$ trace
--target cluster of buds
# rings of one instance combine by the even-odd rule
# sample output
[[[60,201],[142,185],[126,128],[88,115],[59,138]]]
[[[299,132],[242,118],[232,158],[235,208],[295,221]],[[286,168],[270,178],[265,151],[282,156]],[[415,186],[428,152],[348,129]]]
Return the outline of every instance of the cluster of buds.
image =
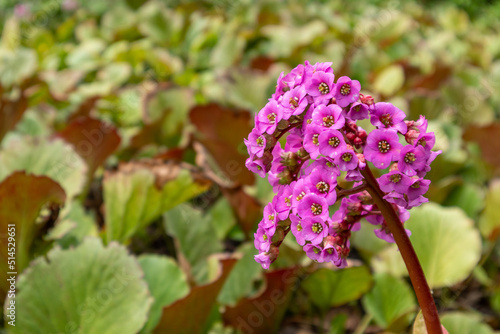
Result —
[[[255,117],[255,127],[245,141],[250,157],[246,160],[246,167],[260,176],[267,177],[276,194],[271,202],[265,206],[263,218],[255,234],[255,246],[260,253],[254,257],[266,269],[278,257],[280,245],[290,230],[309,258],[318,262],[330,262],[339,267],[345,266],[350,249],[349,240],[352,232],[360,228],[360,219],[365,218],[369,223],[380,226],[375,231],[376,236],[389,242],[395,242],[384,218],[366,190],[363,174],[368,162],[385,173],[377,180],[380,188],[385,194],[384,199],[392,205],[403,223],[409,218],[409,209],[428,201],[423,196],[428,189],[430,181],[423,178],[430,169],[430,164],[440,152],[431,151],[435,141],[434,132],[427,133],[427,122],[422,115],[418,121],[405,121],[405,113],[390,103],[381,102],[375,103],[373,97],[360,94],[360,83],[345,76],[336,80],[330,63],[319,63],[312,65],[307,62],[296,67],[289,73],[280,75],[275,92],[267,104]],[[376,129],[367,134],[356,122],[367,118]],[[342,189],[337,182],[341,174],[345,181],[355,182],[352,189]],[[341,205],[331,216],[330,209],[339,200]]]

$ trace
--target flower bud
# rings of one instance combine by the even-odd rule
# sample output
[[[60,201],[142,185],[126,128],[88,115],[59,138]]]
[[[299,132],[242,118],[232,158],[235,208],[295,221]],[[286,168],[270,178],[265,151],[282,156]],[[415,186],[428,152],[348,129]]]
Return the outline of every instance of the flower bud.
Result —
[[[369,106],[375,104],[373,96],[367,95],[360,94],[360,99],[362,103],[369,105]]]
[[[279,248],[277,246],[273,245],[271,245],[269,251],[269,256],[270,262],[272,262],[276,260],[279,254]]]
[[[409,129],[405,135],[405,139],[407,143],[414,145],[415,141],[419,137],[420,133],[421,132],[417,129],[418,130],[412,129]]]
[[[275,245],[279,245],[282,242],[286,235],[284,231],[284,227],[283,227],[280,225],[279,224],[276,228],[275,234],[272,236],[271,243]]]

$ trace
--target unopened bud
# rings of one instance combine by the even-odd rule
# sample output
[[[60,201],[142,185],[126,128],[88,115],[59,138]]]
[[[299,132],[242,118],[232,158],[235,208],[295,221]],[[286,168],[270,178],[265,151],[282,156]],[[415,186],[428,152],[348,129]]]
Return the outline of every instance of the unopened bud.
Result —
[[[276,228],[275,234],[273,236],[271,242],[273,244],[280,244],[285,237],[286,235],[282,226],[278,225]]]
[[[278,174],[279,180],[279,184],[282,185],[290,184],[293,180],[293,178],[288,168],[285,168],[282,172]]]
[[[361,145],[362,147],[363,141],[361,138],[357,137],[355,137],[353,141],[353,143],[358,149]]]
[[[417,130],[411,129],[410,130],[409,129],[405,135],[405,139],[407,143],[414,145],[415,139],[416,141],[420,134],[421,133]]]
[[[396,163],[392,163],[389,169],[389,172],[395,171],[399,171],[398,166],[398,164]]]
[[[269,252],[269,258],[271,262],[275,261],[277,258],[279,254],[279,248],[277,246],[273,245],[271,245],[268,254]]]
[[[372,96],[368,95],[366,95],[360,94],[360,99],[362,103],[369,105],[369,106],[374,104],[374,98]]]

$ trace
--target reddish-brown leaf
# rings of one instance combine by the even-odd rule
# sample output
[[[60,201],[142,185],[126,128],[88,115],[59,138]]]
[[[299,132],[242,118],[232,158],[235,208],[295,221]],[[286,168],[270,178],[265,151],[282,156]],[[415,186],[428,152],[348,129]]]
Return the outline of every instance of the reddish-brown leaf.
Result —
[[[56,135],[74,146],[75,150],[86,162],[89,168],[88,175],[92,176],[96,169],[105,162],[105,161],[118,147],[121,140],[115,128],[100,121],[89,117],[79,117],[71,122],[67,127],[58,133]]]
[[[259,221],[262,217],[262,207],[258,201],[254,198],[246,193],[245,194],[244,190],[240,187],[232,189],[220,188],[223,194],[229,202],[235,211],[239,223],[242,229],[247,236],[253,231],[255,223]]]
[[[208,105],[194,107],[190,112],[189,116],[191,121],[197,128],[196,137],[207,149],[214,158],[221,172],[229,179],[233,181],[237,184],[249,185],[254,183],[254,175],[245,168],[245,161],[247,156],[241,153],[240,150],[244,138],[248,136],[252,128],[250,112],[244,110],[230,109],[213,103]]]
[[[288,306],[290,299],[297,277],[297,268],[288,268],[270,272],[266,272],[265,276],[266,280],[266,288],[261,294],[253,298],[247,298],[240,300],[235,307],[227,307],[223,315],[223,319],[225,323],[239,330],[244,334],[259,333],[276,333],[279,328],[285,312]]]
[[[35,224],[35,221],[38,216],[40,210],[45,204],[52,203],[60,205],[64,203],[66,195],[60,185],[51,179],[45,176],[37,176],[23,172],[15,172],[0,183],[0,281],[0,298],[4,299],[5,295],[9,288],[7,278],[11,276],[8,272],[17,272],[18,274],[27,266],[29,259],[29,250],[32,242],[38,230],[43,227],[42,224]],[[9,244],[14,240],[9,240],[9,236],[14,237],[15,243],[15,254],[16,260],[15,267],[11,268],[8,262],[12,252],[7,248],[14,248],[13,244]]]
[[[500,123],[494,123],[487,126],[482,127],[476,126],[470,126],[464,131],[463,139],[467,141],[472,141],[477,143],[481,149],[483,159],[492,166],[495,174],[500,173]]]
[[[259,70],[263,71],[267,71],[274,63],[274,59],[264,56],[259,56],[257,57],[252,59],[250,64],[250,68]]]
[[[23,91],[18,99],[12,100],[7,99],[2,97],[0,100],[0,142],[2,139],[9,130],[13,129],[16,124],[18,123],[28,106],[27,98],[25,96]],[[0,98],[2,95],[3,91],[0,86]]]
[[[179,334],[183,334],[200,333],[204,326],[207,320],[218,295],[228,276],[237,260],[234,258],[225,258],[220,261],[220,275],[212,282],[205,285],[193,287],[188,295],[182,299],[178,300],[172,304],[165,307],[160,321],[153,333],[158,334],[174,333]]]

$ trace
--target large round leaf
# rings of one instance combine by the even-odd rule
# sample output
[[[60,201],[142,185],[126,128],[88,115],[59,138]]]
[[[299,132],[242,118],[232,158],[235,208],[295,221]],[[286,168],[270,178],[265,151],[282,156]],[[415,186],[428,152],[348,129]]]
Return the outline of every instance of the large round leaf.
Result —
[[[141,268],[135,258],[129,255],[123,246],[113,243],[104,249],[100,239],[89,238],[76,248],[68,250],[54,249],[47,254],[47,259],[41,257],[35,260],[18,279],[17,285],[18,291],[15,301],[17,308],[15,328],[8,326],[10,334],[34,334],[60,333],[91,334],[136,334],[146,322],[148,312],[153,301],[148,291],[147,283],[142,279],[143,274]],[[9,299],[4,305],[9,305]],[[9,314],[6,308],[4,313]]]
[[[478,230],[473,226],[473,222],[460,208],[445,208],[433,203],[429,203],[411,210],[411,216],[405,227],[412,231],[411,240],[430,286],[434,288],[446,286],[450,286],[463,280],[470,274],[479,260],[481,253],[481,240]],[[403,262],[396,246],[382,253],[381,256],[375,259],[373,264],[377,272],[390,272],[394,274],[401,274],[406,273]]]
[[[479,316],[472,314],[465,313],[459,312],[451,312],[441,317],[441,322],[450,334],[494,334],[493,330],[487,325],[482,322]]]
[[[77,194],[81,192],[84,185],[87,168],[85,163],[69,144],[60,139],[51,140],[39,139],[35,139],[28,137],[17,137],[7,142],[5,149],[0,154],[0,180],[6,177],[14,171],[24,171],[38,175],[44,175],[49,177],[60,184],[66,193],[68,199],[72,198]]]

